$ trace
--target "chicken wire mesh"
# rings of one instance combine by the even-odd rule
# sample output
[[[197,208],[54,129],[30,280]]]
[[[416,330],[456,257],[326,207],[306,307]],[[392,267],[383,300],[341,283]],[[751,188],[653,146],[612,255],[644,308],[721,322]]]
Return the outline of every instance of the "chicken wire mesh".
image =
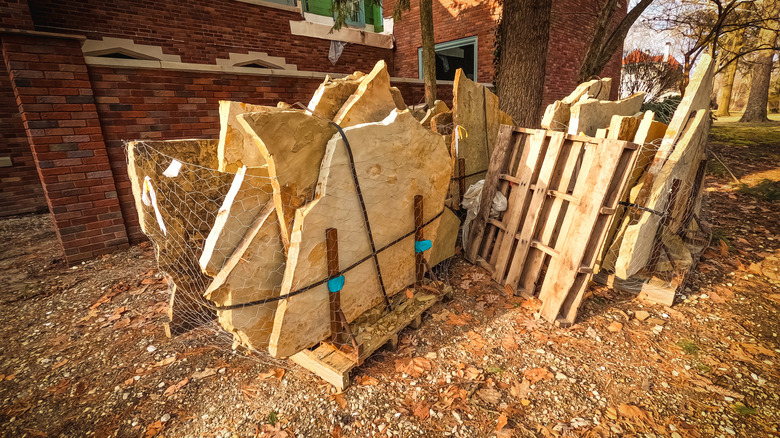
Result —
[[[130,142],[127,146],[129,173],[134,184],[136,202],[142,229],[153,242],[160,270],[169,280],[171,326],[183,330],[199,327],[218,334],[214,339],[218,342],[231,341],[234,349],[239,346],[264,353],[269,344],[280,302],[293,296],[322,293],[314,288],[327,286],[329,292],[336,292],[346,273],[353,270],[372,273],[365,278],[366,282],[379,282],[383,294],[379,314],[386,313],[404,300],[403,288],[388,289],[383,283],[379,258],[394,248],[414,254],[416,241],[414,205],[409,201],[408,212],[394,212],[375,216],[389,200],[380,198],[363,199],[359,192],[374,192],[381,183],[373,180],[343,181],[346,190],[331,192],[331,204],[361,204],[363,214],[336,230],[328,229],[317,243],[317,250],[325,253],[327,271],[314,273],[303,280],[307,284],[285,285],[285,270],[291,245],[290,236],[282,232],[282,222],[288,229],[294,226],[294,216],[284,215],[301,206],[291,200],[275,197],[267,168],[243,168],[235,173],[216,170],[215,142],[207,140]],[[359,316],[348,308],[340,313],[332,311],[339,305],[314,309],[312,318],[324,312],[330,321],[331,333],[328,339],[349,345],[356,335],[347,323]],[[371,224],[381,221],[402,221],[409,224],[409,231],[392,237],[385,232],[376,237],[370,232]],[[371,165],[351,158],[353,162],[330,163],[329,173],[354,172],[355,166]],[[421,230],[431,233],[444,211],[432,214],[428,212],[443,207],[429,206]],[[447,275],[448,261],[434,268],[424,266],[426,273],[435,278]],[[370,240],[370,251],[337,243]],[[331,301],[339,295],[330,293],[327,300]],[[441,287],[443,283],[437,281],[432,285]]]

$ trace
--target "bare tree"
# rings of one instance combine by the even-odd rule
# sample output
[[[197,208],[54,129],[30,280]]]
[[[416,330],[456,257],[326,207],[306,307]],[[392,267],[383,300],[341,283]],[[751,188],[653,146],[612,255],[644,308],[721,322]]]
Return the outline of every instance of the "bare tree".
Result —
[[[594,29],[585,55],[582,61],[578,77],[579,82],[584,82],[592,76],[600,74],[613,55],[622,47],[625,38],[630,28],[654,0],[639,0],[609,33],[610,24],[614,21],[615,15],[619,9],[619,0],[605,0],[598,13]]]
[[[677,90],[677,84],[682,73],[680,64],[668,55],[654,55],[636,50],[625,55],[621,72],[620,97],[626,97],[639,92],[645,92],[647,101],[654,101],[666,94]]]

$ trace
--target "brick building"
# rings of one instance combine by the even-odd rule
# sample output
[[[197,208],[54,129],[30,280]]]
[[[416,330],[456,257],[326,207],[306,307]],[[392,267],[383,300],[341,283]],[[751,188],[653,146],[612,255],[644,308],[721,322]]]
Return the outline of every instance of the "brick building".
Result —
[[[377,60],[384,59],[409,104],[422,101],[423,90],[418,70],[419,11],[415,4],[400,23],[390,20],[394,0],[386,1],[384,10],[370,5],[343,30],[331,33],[330,0],[239,0],[159,2],[80,0],[0,0],[0,43],[5,71],[0,71],[0,216],[49,210],[68,261],[72,263],[112,251],[145,239],[140,230],[127,175],[123,140],[140,139],[214,138],[218,136],[218,100],[233,100],[273,105],[278,101],[306,103],[325,75],[369,70]],[[443,0],[434,3],[437,50],[444,74],[462,66],[478,82],[491,83],[494,33],[499,12],[495,2]],[[588,31],[581,15],[566,15],[575,10],[594,9],[595,0],[554,0],[545,102],[561,97],[574,88],[576,71]],[[347,42],[335,65],[328,60],[333,40]],[[451,84],[445,81],[439,86],[442,99],[451,99]],[[607,69],[610,75],[619,75],[619,59]]]

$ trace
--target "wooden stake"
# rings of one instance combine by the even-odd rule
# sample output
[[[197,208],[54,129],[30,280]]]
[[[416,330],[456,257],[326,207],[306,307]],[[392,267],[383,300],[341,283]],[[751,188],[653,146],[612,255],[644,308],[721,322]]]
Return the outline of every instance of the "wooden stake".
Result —
[[[337,229],[333,228],[326,229],[326,244],[327,260],[328,278],[331,279],[337,277],[339,273],[338,246],[338,236]],[[330,293],[329,291],[331,339],[333,342],[337,342],[341,331],[342,323],[338,312],[340,309],[340,292]]]
[[[424,240],[423,229],[423,195],[416,195],[414,199],[414,212],[415,234],[415,241],[418,242]],[[422,283],[425,271],[423,252],[415,252],[415,261],[416,283],[418,285]]]
[[[463,200],[465,194],[466,188],[465,158],[458,158],[458,188],[459,186],[458,194],[457,205],[454,206],[456,210],[460,210],[460,206]]]

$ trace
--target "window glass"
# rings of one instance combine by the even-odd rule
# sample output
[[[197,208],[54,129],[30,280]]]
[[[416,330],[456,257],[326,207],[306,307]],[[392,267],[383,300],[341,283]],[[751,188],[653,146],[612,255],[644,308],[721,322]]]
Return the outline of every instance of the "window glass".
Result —
[[[466,76],[472,80],[477,81],[476,71],[477,65],[477,37],[471,37],[438,44],[435,46],[436,60],[436,80],[454,80],[457,69],[462,68]],[[422,52],[422,48],[418,48],[418,55],[419,77],[423,79]]]

